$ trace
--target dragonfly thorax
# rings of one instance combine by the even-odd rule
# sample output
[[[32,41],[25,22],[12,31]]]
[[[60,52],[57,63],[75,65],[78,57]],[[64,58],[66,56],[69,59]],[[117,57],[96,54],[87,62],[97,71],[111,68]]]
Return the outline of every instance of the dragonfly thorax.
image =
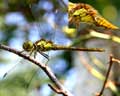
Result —
[[[48,41],[44,39],[40,39],[42,40],[37,40],[39,41],[35,42],[36,50],[39,51],[47,51],[51,50],[51,48],[55,45],[50,41]]]
[[[27,41],[23,43],[23,49],[28,52],[32,51],[34,49],[34,45],[33,42],[29,41]]]

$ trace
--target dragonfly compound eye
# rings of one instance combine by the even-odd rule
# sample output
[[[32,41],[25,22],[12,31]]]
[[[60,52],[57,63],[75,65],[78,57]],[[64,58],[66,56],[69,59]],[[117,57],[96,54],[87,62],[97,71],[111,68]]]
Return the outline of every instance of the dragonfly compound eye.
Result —
[[[24,50],[29,52],[30,50],[31,52],[34,47],[33,43],[31,41],[27,41],[23,43],[23,48]]]

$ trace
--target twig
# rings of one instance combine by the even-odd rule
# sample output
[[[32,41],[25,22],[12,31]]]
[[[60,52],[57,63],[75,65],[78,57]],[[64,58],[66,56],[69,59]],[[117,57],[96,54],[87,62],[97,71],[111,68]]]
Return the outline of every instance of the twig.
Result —
[[[94,31],[95,30],[90,30],[90,33],[89,33],[91,37],[95,37],[103,39],[110,40],[117,43],[120,43],[120,37],[113,35],[106,34]]]
[[[60,94],[64,93],[62,91],[64,90],[60,90],[51,84],[48,84],[49,87],[57,93]],[[67,95],[66,94],[66,96],[67,96]]]
[[[105,80],[105,76],[97,70],[94,68],[87,62],[86,57],[84,57],[81,53],[80,55],[80,60],[81,62],[89,72],[90,73],[95,77],[100,80],[104,81]],[[109,87],[116,95],[117,93],[117,88],[114,83],[113,81],[108,78],[107,83],[105,87]],[[99,93],[97,93],[96,96],[99,96]],[[119,95],[118,94],[118,96],[119,96]]]
[[[41,68],[48,76],[50,79],[56,86],[59,91],[61,91],[60,95],[61,94],[64,96],[74,96],[60,83],[52,71],[46,64],[42,64],[29,56],[25,54],[21,53],[22,52],[17,50],[4,45],[0,44],[0,49],[2,49],[13,53],[20,56],[21,57],[22,57],[27,60],[35,64]],[[53,91],[57,92],[54,90],[53,90]]]
[[[102,88],[100,92],[101,93],[99,93],[95,96],[102,96],[104,90],[109,76],[111,68],[113,63],[112,59],[113,59],[112,55],[110,55],[110,60],[109,58],[110,62],[109,60],[109,65],[108,69],[104,83]]]
[[[120,65],[120,60],[115,58],[113,58],[112,61],[115,62],[119,63]]]
[[[79,36],[81,37],[76,39],[75,39],[73,44],[71,45],[75,45],[80,44],[80,42],[84,40],[84,41],[89,39],[96,38],[104,39],[105,40],[109,40],[117,43],[120,44],[120,37],[119,37],[115,35],[111,35],[103,33],[98,32],[93,30],[90,30],[87,34]]]

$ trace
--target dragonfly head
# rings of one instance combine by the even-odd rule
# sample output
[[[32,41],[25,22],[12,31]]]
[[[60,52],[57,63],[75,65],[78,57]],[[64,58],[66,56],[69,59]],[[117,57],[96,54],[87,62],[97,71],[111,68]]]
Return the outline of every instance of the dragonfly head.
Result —
[[[33,42],[29,41],[27,41],[23,43],[23,49],[28,52],[32,51],[34,49],[34,45]]]

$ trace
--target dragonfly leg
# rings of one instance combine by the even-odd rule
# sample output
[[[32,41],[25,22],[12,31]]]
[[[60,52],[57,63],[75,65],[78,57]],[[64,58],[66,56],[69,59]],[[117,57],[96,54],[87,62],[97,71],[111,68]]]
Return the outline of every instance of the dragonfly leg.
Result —
[[[37,52],[36,50],[34,53],[34,58],[36,58]]]
[[[31,56],[34,50],[32,50],[29,54],[29,56]]]
[[[46,54],[40,51],[38,52],[43,56],[49,61],[49,56]]]

